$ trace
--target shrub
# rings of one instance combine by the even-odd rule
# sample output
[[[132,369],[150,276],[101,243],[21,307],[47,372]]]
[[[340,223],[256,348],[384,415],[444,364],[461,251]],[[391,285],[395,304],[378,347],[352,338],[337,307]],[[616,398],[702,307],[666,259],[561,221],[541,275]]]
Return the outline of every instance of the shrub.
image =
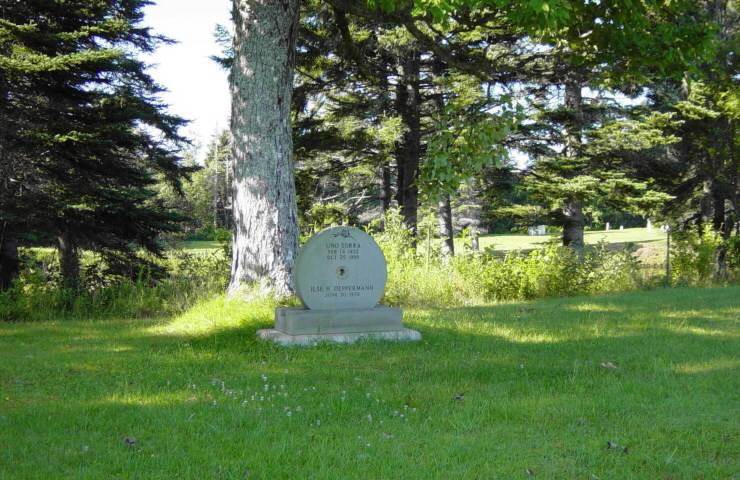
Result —
[[[194,253],[178,250],[169,251],[165,257],[155,260],[168,271],[167,275],[160,279],[153,279],[147,271],[142,271],[135,280],[103,274],[104,268],[99,258],[87,252],[82,256],[82,292],[72,292],[62,288],[59,281],[58,260],[54,251],[49,249],[33,249],[22,252],[23,266],[20,277],[11,289],[0,293],[0,321],[39,320],[67,318],[136,317],[149,317],[181,312],[199,300],[224,291],[229,275],[229,259],[222,250]]]
[[[720,236],[707,228],[700,234],[694,231],[679,231],[672,234],[673,241],[671,245],[670,257],[671,263],[671,284],[685,286],[689,285],[696,286],[702,286],[710,284],[713,278],[717,250],[722,241]]]
[[[639,270],[639,263],[630,250],[610,251],[605,244],[586,248],[581,255],[570,249],[552,244],[529,253],[512,252],[499,259],[492,252],[463,254],[450,259],[439,258],[439,248],[430,249],[436,254],[429,256],[430,247],[424,241],[420,253],[411,247],[411,237],[398,212],[393,210],[376,224],[386,228],[374,234],[388,261],[388,281],[384,301],[396,305],[433,306],[449,306],[471,304],[483,301],[506,301],[570,295],[615,292],[635,289],[644,285]]]

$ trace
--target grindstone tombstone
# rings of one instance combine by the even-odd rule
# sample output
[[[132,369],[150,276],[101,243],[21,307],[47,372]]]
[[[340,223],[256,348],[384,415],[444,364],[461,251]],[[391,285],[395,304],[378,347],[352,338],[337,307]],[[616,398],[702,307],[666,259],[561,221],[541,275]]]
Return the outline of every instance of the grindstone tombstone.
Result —
[[[274,328],[258,331],[258,337],[285,345],[308,345],[321,342],[351,343],[361,339],[418,340],[422,337],[418,332],[403,327],[401,309],[377,305],[383,295],[387,277],[386,263],[382,251],[368,234],[354,227],[332,227],[315,234],[301,249],[295,263],[293,275],[294,289],[305,308],[277,308]]]

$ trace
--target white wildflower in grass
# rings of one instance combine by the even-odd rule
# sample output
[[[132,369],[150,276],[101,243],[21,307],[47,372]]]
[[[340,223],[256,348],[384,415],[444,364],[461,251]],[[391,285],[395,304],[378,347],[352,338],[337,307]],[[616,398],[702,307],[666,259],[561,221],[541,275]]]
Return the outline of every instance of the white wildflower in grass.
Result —
[[[293,416],[292,415],[292,410],[291,412],[290,410],[286,412],[286,415],[289,417]]]
[[[266,382],[267,380],[267,376],[265,374],[261,374],[261,376],[260,376],[262,380],[262,381]]]
[[[372,422],[373,418],[371,414],[368,414],[367,417],[368,421],[371,422]]]

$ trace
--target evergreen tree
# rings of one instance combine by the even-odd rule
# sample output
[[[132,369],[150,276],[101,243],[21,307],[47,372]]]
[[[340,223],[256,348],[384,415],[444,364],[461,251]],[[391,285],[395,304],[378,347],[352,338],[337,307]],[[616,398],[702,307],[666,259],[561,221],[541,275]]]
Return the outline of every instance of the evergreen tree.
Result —
[[[150,52],[162,39],[140,25],[145,0],[112,0],[91,2],[81,0],[62,2],[15,2],[0,9],[0,62],[2,98],[0,110],[4,120],[0,146],[5,181],[0,204],[4,238],[18,238],[33,232],[57,243],[64,286],[79,287],[79,249],[91,249],[103,255],[109,272],[134,276],[145,261],[137,253],[138,246],[159,254],[158,234],[176,229],[179,217],[154,200],[155,173],[161,174],[178,189],[180,177],[188,171],[179,165],[178,145],[185,140],[176,132],[185,121],[165,113],[156,96],[162,90],[145,71],[145,65],[134,57],[137,52]]]
[[[711,23],[708,29],[712,36],[713,46],[699,69],[687,72],[682,79],[657,82],[650,86],[651,108],[674,115],[677,122],[665,131],[678,137],[680,141],[643,170],[643,175],[658,178],[662,188],[674,197],[665,207],[662,213],[684,230],[694,229],[700,233],[711,230],[721,238],[716,260],[716,275],[724,279],[727,269],[726,260],[732,236],[740,234],[738,195],[740,171],[738,160],[737,123],[740,116],[740,92],[737,75],[737,52],[740,48],[739,21],[740,14],[734,1],[707,1],[698,3]]]

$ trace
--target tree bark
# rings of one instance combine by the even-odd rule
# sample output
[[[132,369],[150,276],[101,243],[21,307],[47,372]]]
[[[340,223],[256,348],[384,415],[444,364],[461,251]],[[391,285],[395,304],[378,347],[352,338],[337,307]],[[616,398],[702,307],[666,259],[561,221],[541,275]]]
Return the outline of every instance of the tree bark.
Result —
[[[61,278],[63,288],[71,290],[79,290],[80,286],[80,263],[77,246],[74,238],[69,231],[63,231],[57,238],[57,247],[59,254]]]
[[[562,239],[562,245],[581,251],[584,247],[584,219],[581,201],[573,199],[567,202],[564,206],[562,212],[564,216]]]
[[[729,241],[732,234],[733,227],[730,223],[730,218],[726,215],[725,202],[725,197],[722,190],[722,186],[720,180],[714,180],[712,184],[713,216],[712,225],[714,232],[720,236],[721,240],[715,253],[715,281],[725,281],[728,277],[728,268],[727,264],[728,246]]]
[[[235,24],[234,61],[231,74],[232,114],[231,122],[233,169],[233,191],[234,235],[231,279],[228,292],[235,294],[243,285],[258,281],[264,282],[278,295],[286,295],[292,292],[291,276],[298,244],[297,208],[294,178],[292,133],[290,118],[295,50],[299,8],[299,0],[233,0],[233,15]]]
[[[419,80],[420,62],[419,52],[414,50],[406,54],[402,64],[402,74],[397,86],[396,106],[406,129],[401,143],[396,152],[397,166],[398,170],[396,198],[406,225],[410,230],[414,239],[416,238],[418,222],[418,186],[417,182],[419,171],[421,151],[420,106],[421,101]]]
[[[572,78],[565,82],[565,106],[570,111],[571,119],[566,125],[566,157],[575,159],[580,153],[582,129],[584,121],[582,103],[582,84],[578,79]],[[563,223],[562,244],[580,252],[584,246],[584,221],[582,200],[575,195],[566,198],[562,209]]]
[[[454,240],[451,202],[449,194],[444,194],[438,204],[439,212],[439,232],[442,239],[442,243],[441,252],[443,256],[454,256]]]
[[[723,233],[725,222],[725,199],[720,189],[719,182],[715,181],[712,186],[712,199],[713,201],[712,224],[714,232]]]
[[[20,267],[18,251],[18,242],[17,238],[7,225],[8,224],[4,224],[0,236],[0,291],[8,289],[19,274]]]
[[[381,205],[383,213],[386,213],[390,208],[392,197],[392,185],[391,170],[389,165],[386,164],[382,166],[382,182],[381,201]]]

